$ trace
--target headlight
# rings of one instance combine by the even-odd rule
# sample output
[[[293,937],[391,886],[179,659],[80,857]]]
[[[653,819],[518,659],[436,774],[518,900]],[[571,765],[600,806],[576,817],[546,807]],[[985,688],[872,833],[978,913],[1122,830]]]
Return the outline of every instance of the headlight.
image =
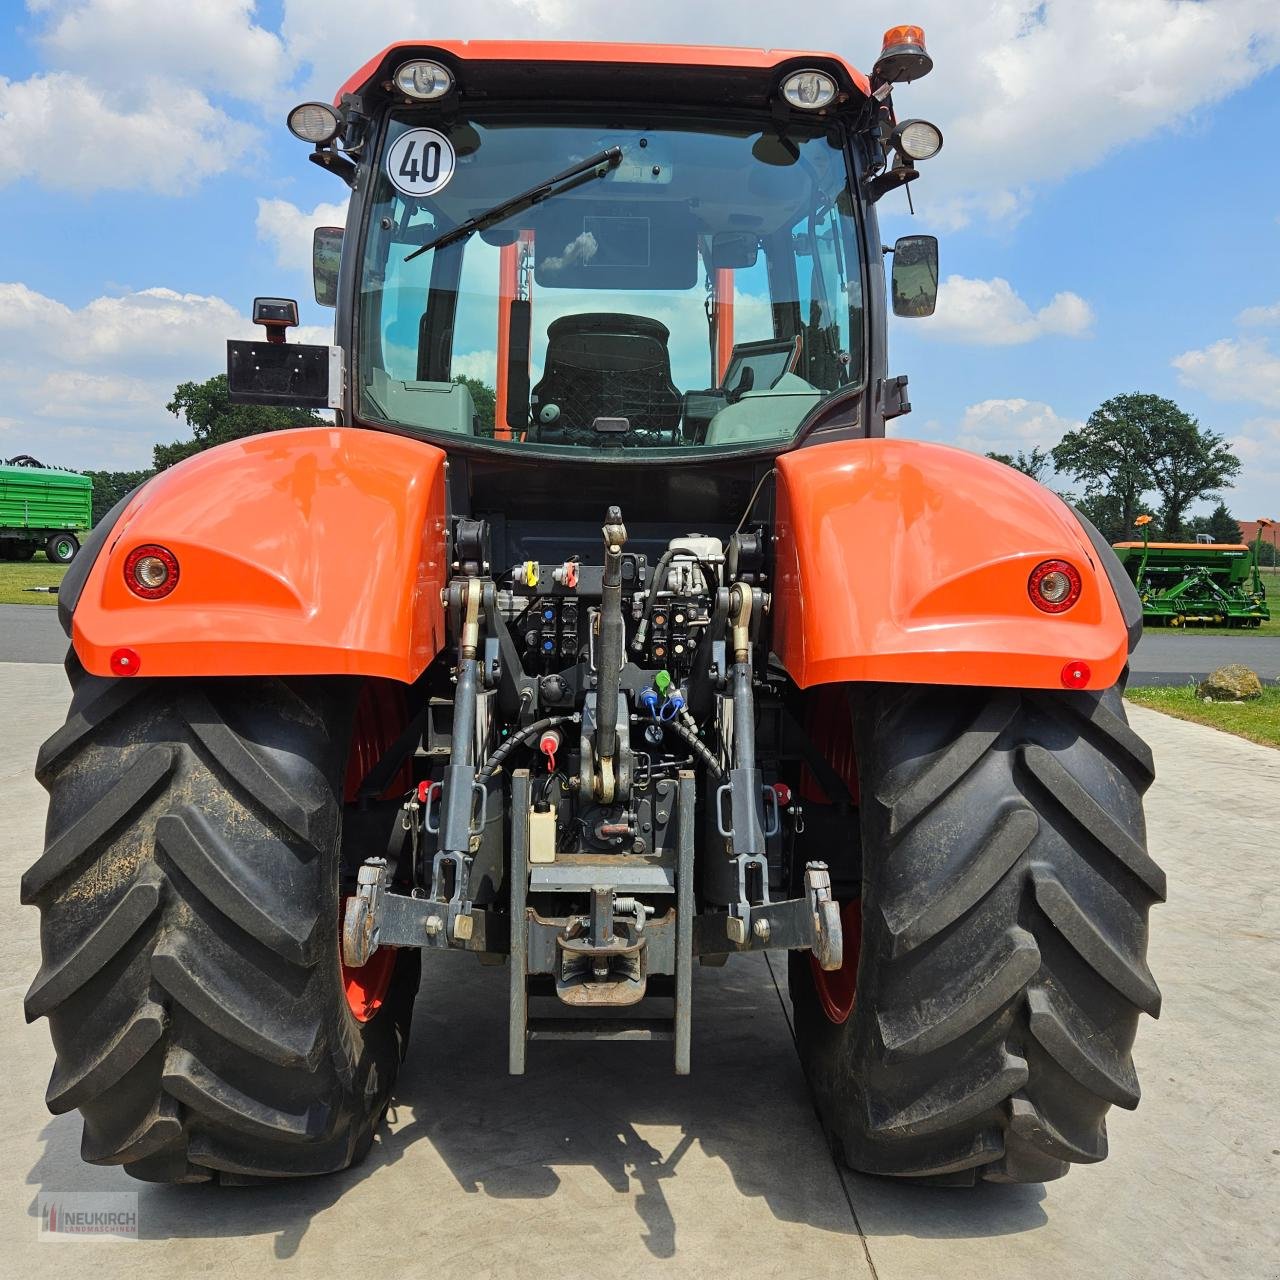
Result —
[[[287,126],[292,134],[302,140],[319,145],[331,141],[339,131],[340,123],[337,114],[333,108],[324,103],[308,102],[299,105],[292,109],[287,118]]]
[[[394,84],[405,96],[419,100],[436,100],[446,95],[453,86],[453,76],[447,68],[436,62],[425,60],[415,60],[404,64],[395,71]]]
[[[831,104],[836,97],[837,87],[833,78],[823,71],[808,69],[794,72],[787,76],[782,84],[783,97],[791,106],[804,110],[819,110]]]
[[[943,144],[942,132],[932,123],[918,119],[911,119],[903,122],[895,129],[891,139],[891,145],[909,159],[915,161],[922,161],[931,158],[939,152]]]

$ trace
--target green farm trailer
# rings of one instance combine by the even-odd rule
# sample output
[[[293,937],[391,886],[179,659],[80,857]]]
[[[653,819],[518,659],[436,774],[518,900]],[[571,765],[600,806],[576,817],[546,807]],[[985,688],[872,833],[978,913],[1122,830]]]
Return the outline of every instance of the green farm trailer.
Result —
[[[1256,550],[1242,544],[1143,542],[1113,543],[1116,554],[1137,588],[1143,605],[1144,625],[1182,626],[1192,623],[1244,628],[1257,627],[1270,616],[1258,567]]]
[[[81,533],[92,524],[92,483],[89,477],[59,468],[44,466],[28,455],[22,455],[0,464],[0,560],[28,560],[42,547],[51,562],[63,564],[70,562],[79,550]]]

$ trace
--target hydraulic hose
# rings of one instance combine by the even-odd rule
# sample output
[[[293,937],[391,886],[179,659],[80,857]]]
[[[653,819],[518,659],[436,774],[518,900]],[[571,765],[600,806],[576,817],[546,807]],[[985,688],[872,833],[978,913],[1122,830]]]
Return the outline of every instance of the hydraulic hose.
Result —
[[[660,721],[662,727],[675,733],[683,739],[693,752],[696,758],[700,760],[717,781],[723,778],[723,769],[713,753],[695,732],[679,719]]]
[[[643,651],[646,638],[660,585],[666,580],[672,560],[677,552],[669,547],[662,553],[652,578],[643,613],[632,642],[632,648],[636,653]]]
[[[668,549],[661,556],[653,575],[641,618],[631,645],[633,652],[642,653],[652,620],[652,614],[657,604],[658,593],[667,579],[671,564],[678,559],[686,559],[696,563],[704,581],[704,589],[714,598],[719,576],[694,552],[686,548]]]
[[[476,781],[482,783],[487,781],[501,771],[504,764],[513,751],[547,730],[565,723],[579,723],[581,719],[580,713],[574,713],[549,717],[532,723],[514,733],[499,746],[477,774]]]

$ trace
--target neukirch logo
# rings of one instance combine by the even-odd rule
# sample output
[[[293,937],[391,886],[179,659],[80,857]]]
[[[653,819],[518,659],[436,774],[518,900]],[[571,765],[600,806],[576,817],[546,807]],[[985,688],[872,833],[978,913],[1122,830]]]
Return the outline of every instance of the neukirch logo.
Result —
[[[38,1236],[41,1241],[136,1241],[138,1237],[138,1194],[134,1192],[42,1192],[37,1196]]]

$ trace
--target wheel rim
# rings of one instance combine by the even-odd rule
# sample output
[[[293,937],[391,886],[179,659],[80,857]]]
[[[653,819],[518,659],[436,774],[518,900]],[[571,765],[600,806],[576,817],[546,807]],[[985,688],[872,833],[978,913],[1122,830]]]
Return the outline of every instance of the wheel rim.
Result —
[[[837,1025],[845,1023],[855,1008],[862,927],[861,900],[855,899],[841,905],[841,919],[843,962],[839,969],[832,971],[823,970],[811,953],[810,964],[815,988],[820,1004],[827,1019]]]
[[[56,554],[59,559],[65,559],[69,557],[70,553],[70,544],[65,541],[59,541],[55,547]]]
[[[355,715],[344,786],[344,802],[351,805],[356,801],[360,787],[368,773],[407,726],[408,719],[402,689],[389,682],[370,680],[363,686]],[[366,1022],[373,1018],[383,1004],[395,971],[398,953],[396,948],[380,947],[363,966],[349,966],[342,960],[341,933],[348,897],[339,899],[338,925],[341,977],[348,1009],[357,1021]],[[381,798],[393,798],[408,789],[412,777],[411,764],[407,762]]]
[[[366,1022],[373,1018],[382,1005],[391,982],[398,956],[395,948],[382,947],[377,950],[363,966],[353,967],[341,962],[344,993],[350,1011],[357,1021]],[[341,902],[343,912],[349,899],[344,897]]]

